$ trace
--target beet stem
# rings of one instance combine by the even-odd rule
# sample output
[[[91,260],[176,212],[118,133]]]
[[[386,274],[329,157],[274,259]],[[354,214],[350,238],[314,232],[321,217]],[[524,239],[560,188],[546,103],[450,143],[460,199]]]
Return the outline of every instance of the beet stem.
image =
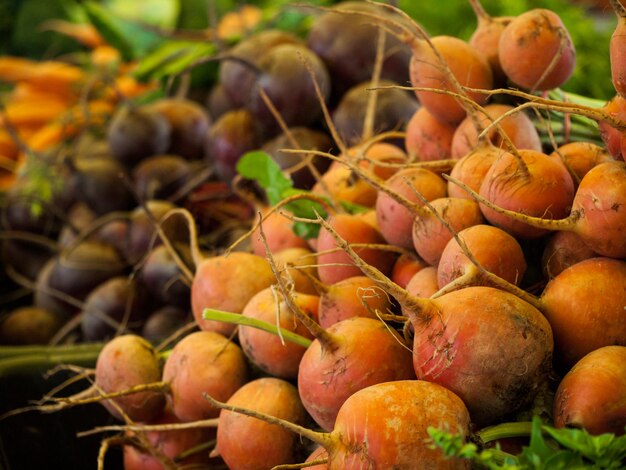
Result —
[[[532,422],[511,422],[509,423],[502,423],[484,428],[478,431],[475,435],[484,443],[488,443],[496,440],[513,437],[525,437],[530,436],[532,428]]]
[[[214,309],[207,308],[203,310],[203,319],[216,321],[250,327],[258,329],[275,335],[279,334],[277,325],[253,318],[247,317],[243,315]],[[312,342],[310,339],[281,328],[280,333],[286,340],[303,347],[308,348]]]

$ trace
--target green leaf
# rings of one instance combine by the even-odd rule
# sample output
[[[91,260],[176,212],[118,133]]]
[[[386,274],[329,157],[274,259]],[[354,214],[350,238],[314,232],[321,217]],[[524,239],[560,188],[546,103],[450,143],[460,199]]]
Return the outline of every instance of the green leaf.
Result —
[[[165,40],[156,33],[135,22],[119,17],[96,2],[91,1],[85,3],[84,7],[89,19],[108,43],[119,50],[125,60],[132,60],[143,56],[153,49]]]
[[[237,165],[237,170],[243,177],[254,180],[266,191],[269,204],[275,205],[288,196],[286,194],[289,190],[293,189],[293,182],[282,171],[279,165],[266,152],[260,151],[253,151],[245,154],[239,161]]]
[[[303,347],[308,348],[312,342],[312,340],[297,334],[291,331],[280,328],[280,333],[276,324],[269,323],[255,318],[245,316],[241,314],[223,311],[215,309],[205,308],[202,314],[202,318],[206,320],[218,321],[226,323],[252,327],[276,335],[280,335],[286,340]]]
[[[142,58],[135,72],[135,76],[141,80],[158,79],[177,74],[189,67],[195,62],[201,59],[215,55],[216,51],[216,47],[213,43],[205,42],[177,41],[168,41],[160,45],[146,56]]]
[[[563,447],[571,450],[604,468],[619,468],[619,462],[623,462],[626,458],[626,435],[618,437],[611,433],[594,436],[583,430],[579,429],[566,428],[558,429],[548,426],[544,426],[544,430],[548,434]]]
[[[530,441],[529,447],[524,448],[521,455],[522,461],[528,463],[530,468],[541,468],[542,463],[546,461],[554,452],[554,448],[548,446],[542,433],[542,426],[541,419],[534,415],[532,422]]]
[[[265,151],[253,151],[245,154],[239,161],[237,165],[237,171],[244,177],[255,181],[265,190],[269,204],[274,205],[293,195],[308,193],[305,191],[293,188],[293,181],[285,175],[279,165]],[[324,218],[328,214],[318,202],[299,200],[286,204],[285,208],[299,218],[317,219],[318,214]],[[293,228],[294,234],[306,239],[313,238],[318,235],[320,227],[318,223],[295,222]]]
[[[164,28],[173,28],[176,26],[181,9],[180,0],[105,0],[104,3],[107,9],[122,18],[146,23]]]
[[[265,151],[253,151],[247,153],[238,161],[237,170],[243,177],[256,181],[265,191],[270,205],[275,205],[287,198],[299,194],[310,194],[310,192],[294,188],[292,180],[286,176],[278,164]],[[299,200],[287,203],[284,207],[298,217],[314,220],[319,216],[323,218],[327,217],[327,213],[322,204],[308,200]],[[292,229],[296,235],[306,239],[317,237],[320,227],[318,223],[295,222]],[[348,213],[354,214],[367,211],[369,208],[346,201],[338,201]],[[320,198],[329,201],[324,196]]]
[[[580,455],[571,451],[563,450],[556,453],[545,460],[540,468],[547,468],[555,470],[574,470],[588,468]]]

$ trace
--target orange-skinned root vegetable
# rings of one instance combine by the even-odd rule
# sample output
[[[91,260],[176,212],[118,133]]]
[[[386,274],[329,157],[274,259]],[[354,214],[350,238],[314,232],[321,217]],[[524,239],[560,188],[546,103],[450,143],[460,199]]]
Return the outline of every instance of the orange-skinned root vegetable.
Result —
[[[321,281],[326,284],[333,284],[343,279],[357,275],[361,273],[358,267],[354,266],[348,256],[336,247],[335,241],[328,231],[322,228],[317,238],[318,263],[318,274]],[[385,244],[385,240],[379,232],[369,224],[356,216],[347,214],[337,214],[329,217],[328,222],[332,227],[353,243],[366,244]],[[362,257],[369,263],[375,266],[383,272],[390,273],[396,257],[391,251],[364,247],[358,249]]]
[[[551,279],[555,277],[568,267],[586,259],[598,256],[599,255],[588,247],[580,236],[574,232],[568,231],[557,231],[550,235],[546,243],[543,251],[541,264],[543,273],[547,279]]]
[[[398,334],[380,321],[369,318],[355,317],[334,324],[326,330],[327,338],[316,339],[305,352],[300,363],[298,375],[298,388],[302,402],[308,412],[322,428],[328,430],[332,429],[340,407],[355,391],[377,383],[416,378],[412,367],[410,350]]]
[[[110,340],[101,351],[96,362],[95,375],[96,386],[105,394],[123,391],[139,385],[158,382],[161,377],[161,367],[159,357],[151,344],[141,337],[136,335],[122,335]],[[133,421],[146,421],[154,418],[161,413],[165,405],[165,396],[163,392],[155,391],[143,392],[115,398],[101,402],[104,407],[114,416],[118,419],[123,419],[120,410]]]
[[[608,0],[617,16],[617,24],[610,40],[610,58],[612,82],[617,93],[621,96],[626,96],[626,57],[624,53],[626,49],[626,10],[620,0]]]
[[[545,9],[534,9],[521,14],[512,20],[501,34],[498,48],[500,63],[505,74],[513,83],[530,90],[549,90],[560,86],[568,80],[574,71],[576,60],[576,54],[574,46],[568,32],[559,16],[552,11]]]
[[[318,280],[317,269],[315,265],[317,257],[315,253],[306,248],[288,248],[283,250],[273,253],[274,258],[279,272],[286,271],[293,282],[294,290],[303,294],[314,295],[318,295],[318,291],[316,287],[315,281]]]
[[[426,107],[420,107],[413,115],[407,124],[406,130],[405,145],[409,156],[413,157],[418,161],[432,161],[450,158],[452,142],[456,126],[451,124],[439,121],[430,113]]]
[[[369,13],[352,10],[347,10],[343,13],[374,19],[392,31],[394,35],[410,46],[413,53],[410,63],[410,81],[415,88],[429,88],[414,91],[422,106],[426,107],[433,116],[444,122],[457,123],[463,119],[466,113],[466,106],[455,97],[443,95],[430,90],[447,90],[457,92],[482,105],[488,99],[485,94],[474,90],[489,90],[493,85],[493,74],[487,61],[482,55],[466,42],[451,36],[438,36],[431,39],[423,28],[408,15],[397,7],[383,4],[386,9],[399,14],[403,21],[396,21]],[[473,90],[466,93],[463,87]]]
[[[453,197],[444,197],[431,201],[428,208],[424,208],[414,219],[412,231],[412,244],[418,255],[427,263],[432,266],[437,266],[445,247],[452,238],[452,234],[447,226],[442,223],[441,218],[456,232],[463,230],[472,226],[484,223],[484,219],[479,205],[469,199]]]
[[[534,124],[524,112],[520,112],[508,116],[500,122],[500,129],[506,134],[517,149],[525,149],[538,151],[542,150],[541,140]],[[456,127],[451,144],[451,158],[461,158],[475,149],[478,144],[478,136],[479,132],[476,128],[475,121],[476,117],[467,117]],[[489,117],[477,112],[477,118],[482,125],[486,126],[496,118],[513,109],[513,106],[502,104],[489,104],[484,107],[484,111],[488,113]],[[495,147],[508,149],[507,144],[501,137],[499,130],[491,128],[486,136]]]
[[[443,250],[440,261],[437,266],[438,272],[438,285],[440,289],[444,289],[452,283],[462,285],[469,282],[476,286],[475,280],[477,276],[477,268],[467,256],[465,250],[469,251],[477,262],[485,269],[515,285],[519,285],[525,273],[527,266],[523,251],[517,240],[506,232],[496,227],[479,224],[459,231],[457,236],[466,247],[462,248],[456,238],[451,239]]]
[[[488,89],[493,88],[493,74],[487,61],[476,49],[463,40],[450,36],[438,36],[431,39],[432,44],[448,66],[461,85],[469,88]],[[429,45],[419,40],[414,40],[412,44],[413,54],[410,64],[410,72],[411,84],[416,87],[437,88],[455,91],[438,58]],[[460,122],[465,116],[465,110],[454,97],[441,95],[426,91],[415,91],[419,101],[438,120],[454,124]],[[486,95],[474,93],[469,93],[470,98],[482,105],[486,100]]]
[[[404,151],[395,145],[389,143],[372,140],[359,145],[348,148],[345,155],[340,156],[338,160],[333,161],[330,167],[343,166],[341,160],[346,159],[351,161],[369,174],[372,174],[384,180],[388,179],[397,172],[401,165],[391,165],[405,163],[408,158]]]
[[[207,331],[213,331],[229,336],[234,330],[236,326],[207,320],[202,319],[202,311],[206,308],[212,308],[237,313],[241,313],[248,301],[258,292],[272,285],[276,280],[268,262],[265,258],[251,253],[241,252],[233,252],[226,255],[222,255],[206,258],[197,265],[191,288],[191,300],[194,317],[200,328]],[[232,282],[236,280],[237,286],[232,286]]]
[[[472,151],[458,160],[450,172],[450,176],[457,180],[462,182],[478,193],[489,168],[504,151],[494,146],[489,142],[482,139]],[[457,185],[448,180],[448,196],[453,197],[471,199],[472,196]]]
[[[626,140],[623,136],[623,129],[619,130],[612,126],[606,121],[598,120],[600,135],[609,153],[616,158],[625,158]],[[620,95],[616,95],[603,106],[602,111],[606,113],[613,118],[622,120],[626,120],[626,99]]]
[[[416,191],[429,201],[447,196],[447,185],[441,177],[432,171],[421,168],[406,168],[398,172],[384,183],[387,191],[379,190],[376,202],[376,212],[378,224],[382,235],[387,242],[393,245],[408,249],[413,248],[412,229],[418,208],[423,204],[416,194]],[[392,197],[390,193],[398,194],[411,203],[413,207],[408,207]]]
[[[569,367],[588,353],[603,346],[614,345],[626,346],[626,313],[624,309],[626,302],[626,261],[599,257],[585,260],[571,266],[549,282],[541,295],[542,310],[553,328],[555,342],[555,359],[565,367]]]
[[[404,288],[415,274],[424,268],[428,266],[427,263],[418,257],[411,253],[404,253],[396,260],[390,277],[393,282]]]
[[[469,435],[469,415],[462,401],[452,392],[434,383],[412,380],[404,380],[377,384],[354,393],[341,407],[334,429],[329,433],[316,432],[268,415],[218,402],[207,397],[216,406],[279,425],[310,439],[324,447],[328,453],[327,469],[332,470],[358,470],[374,468],[417,470],[426,468],[436,470],[469,469],[469,461],[445,458],[439,449],[433,449],[426,442],[429,437],[427,431],[429,426],[453,430],[463,436]]]
[[[555,427],[562,427],[567,426],[583,428],[592,434],[614,433],[619,436],[625,434],[626,422],[626,346],[605,346],[589,353],[579,360],[560,382],[555,396],[553,413]]]
[[[428,380],[442,385],[460,396],[470,411],[473,421],[481,425],[491,423],[525,406],[536,394],[551,368],[553,341],[550,325],[538,309],[510,293],[489,287],[469,287],[443,295],[435,299],[422,299],[414,297],[394,284],[379,271],[363,262],[352,248],[335,233],[339,246],[347,253],[366,275],[374,280],[400,303],[415,329],[413,356],[414,369],[419,379]]]
[[[362,317],[377,318],[375,313],[386,314],[392,308],[391,299],[371,280],[365,276],[354,276],[324,287],[319,298],[319,324],[325,329],[340,321],[357,316]]]
[[[223,409],[220,414],[218,423],[216,451],[228,466],[228,468],[242,470],[262,470],[281,464],[293,463],[295,459],[297,440],[297,436],[285,428]],[[286,381],[275,378],[261,378],[246,384],[231,396],[226,404],[258,411],[296,424],[303,424],[306,414],[295,387]]]
[[[334,158],[333,162],[327,171],[322,176],[321,180],[314,185],[312,191],[317,194],[329,196],[336,200],[342,200],[362,205],[366,207],[373,207],[376,201],[377,195],[376,188],[363,179],[367,176],[376,177],[386,180],[398,171],[398,167],[390,164],[395,163],[401,163],[407,160],[406,154],[399,148],[394,145],[383,142],[375,142],[375,143],[352,147],[339,157],[334,157],[329,154],[323,154],[328,158]]]
[[[267,214],[271,208],[265,208],[261,211],[263,215],[263,227],[270,250],[274,253],[289,248],[309,248],[306,240],[296,235],[292,229],[293,221],[288,217],[289,213],[283,209],[278,212],[273,212],[267,216]],[[265,256],[265,249],[260,239],[258,228],[252,233],[250,241],[253,253],[260,256]],[[282,214],[283,210],[287,214]]]
[[[499,40],[502,33],[508,24],[512,21],[514,17],[491,17],[484,9],[478,0],[470,0],[469,2],[474,10],[477,18],[477,27],[468,41],[470,45],[485,56],[491,67],[494,77],[494,82],[499,83],[504,82],[506,78],[501,66],[498,52]]]
[[[529,150],[519,150],[520,160],[510,153],[503,152],[490,167],[480,187],[480,195],[497,206],[538,218],[553,219],[566,216],[574,197],[574,183],[569,173],[559,160],[550,157],[540,152]],[[504,229],[515,237],[526,238],[536,238],[546,234],[547,230],[534,227],[496,212],[492,207],[481,204],[482,213],[490,223]]]
[[[309,467],[305,467],[311,470],[327,470],[328,468],[327,464],[328,460],[328,452],[322,446],[318,446],[306,459],[305,463],[309,463],[317,461],[323,462]]]
[[[614,159],[605,148],[590,142],[572,142],[560,146],[550,155],[560,157],[572,175],[577,186],[586,173],[592,168],[597,165],[609,161],[613,161]]]
[[[181,421],[190,421],[217,417],[219,410],[202,400],[202,393],[207,393],[226,401],[234,392],[247,382],[248,376],[245,356],[239,347],[218,333],[206,331],[198,331],[190,334],[177,343],[165,363],[163,370],[163,381],[169,384],[170,390],[168,397],[173,411]]]
[[[337,201],[345,201],[361,205],[367,207],[373,207],[376,200],[376,190],[369,185],[362,179],[357,177],[349,168],[340,166],[333,167],[331,166],[322,176],[320,180],[313,186],[312,193],[331,198]]]
[[[279,336],[250,327],[240,326],[238,332],[240,345],[247,357],[260,368],[267,373],[278,378],[291,379],[297,377],[300,360],[306,349],[302,346],[284,341]],[[313,336],[285,304],[280,293],[271,288],[267,288],[256,294],[246,305],[242,313],[245,317],[253,318],[279,325],[281,329],[291,331],[307,338],[313,339]],[[293,293],[293,300],[305,314],[317,321],[319,297],[298,293]]]
[[[173,467],[184,466],[208,465],[210,460],[207,449],[201,446],[211,442],[215,435],[214,429],[196,427],[196,428],[170,430],[164,431],[145,431],[145,437],[153,449],[146,449],[141,445],[137,447],[131,444],[124,445],[123,454],[124,470],[164,470],[163,459],[168,459]],[[146,424],[151,425],[158,425],[177,424],[181,422],[167,406],[160,416]],[[128,433],[129,437],[133,437],[133,433]],[[198,449],[194,452],[190,452],[194,449]]]
[[[534,217],[503,208],[493,204],[473,191],[473,196],[492,211],[496,211],[503,217],[507,217],[521,224],[526,224],[546,230],[567,230],[572,231],[580,235],[589,248],[603,256],[618,258],[626,258],[626,225],[625,221],[626,211],[626,163],[621,161],[613,161],[600,164],[591,169],[580,182],[573,201],[570,215],[564,219],[556,220]],[[468,187],[464,187],[465,191],[471,191]]]
[[[437,267],[433,266],[429,266],[417,272],[410,280],[406,286],[406,291],[414,297],[425,298],[429,298],[439,290],[437,275]]]

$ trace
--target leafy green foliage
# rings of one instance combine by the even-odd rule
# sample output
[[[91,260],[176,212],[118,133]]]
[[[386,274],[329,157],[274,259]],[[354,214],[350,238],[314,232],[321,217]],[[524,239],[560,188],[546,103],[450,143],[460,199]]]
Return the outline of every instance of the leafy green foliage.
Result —
[[[292,196],[310,194],[310,192],[294,188],[292,180],[284,174],[279,165],[265,151],[251,151],[242,156],[237,165],[237,171],[241,176],[255,181],[265,192],[269,204],[273,206]],[[327,213],[321,204],[310,200],[296,200],[286,204],[285,208],[300,218],[315,220],[317,216],[326,217]],[[292,230],[299,236],[306,239],[317,237],[320,228],[318,223],[295,222]],[[349,213],[357,213],[368,209],[359,205],[340,200],[341,207]]]
[[[159,44],[163,42],[164,38],[139,23],[125,19],[115,14],[101,5],[93,1],[89,1],[84,4],[85,10],[89,19],[108,43],[119,50],[125,60],[130,60],[140,58],[152,50]]]
[[[199,60],[215,55],[216,51],[216,47],[213,43],[207,42],[177,41],[171,40],[161,44],[143,58],[135,72],[135,76],[140,80],[155,79],[161,79],[172,75],[179,74]]]
[[[122,18],[137,21],[164,28],[174,28],[177,23],[181,7],[180,0],[135,0],[131,1],[125,0],[102,0],[105,8]]]
[[[565,470],[582,469],[626,469],[626,435],[617,438],[614,434],[605,434],[594,436],[584,430],[567,428],[559,429],[543,424],[540,418],[535,415],[532,422],[529,445],[525,447],[519,455],[508,454],[500,450],[499,446],[481,449],[474,443],[465,443],[461,435],[449,433],[448,431],[429,427],[428,432],[432,442],[431,447],[441,449],[445,456],[470,460],[475,466],[492,470],[522,470],[561,469]]]
[[[308,192],[293,188],[293,181],[282,172],[280,166],[264,151],[253,151],[245,154],[239,161],[237,165],[237,171],[244,177],[256,181],[265,192],[270,205],[275,205],[287,198],[299,194],[304,194]],[[313,201],[298,200],[289,203],[284,207],[298,217],[316,219],[318,213],[321,217],[326,217],[326,212],[320,204]],[[315,238],[319,232],[319,225],[314,223],[306,223],[298,222],[294,224],[294,232],[298,235],[305,238]]]

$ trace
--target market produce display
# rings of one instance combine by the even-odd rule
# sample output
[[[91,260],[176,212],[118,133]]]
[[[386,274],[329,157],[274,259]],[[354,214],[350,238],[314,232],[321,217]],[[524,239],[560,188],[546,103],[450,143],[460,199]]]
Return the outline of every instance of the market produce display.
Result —
[[[472,35],[432,34],[421,21],[419,7],[367,1],[317,2],[263,9],[248,5],[224,14],[205,30],[189,32],[127,20],[91,1],[81,6],[80,22],[51,21],[47,27],[82,44],[82,55],[43,60],[0,55],[0,244],[0,385],[0,438],[0,468],[19,469],[4,434],[24,416],[103,412],[105,419],[81,427],[72,440],[96,439],[98,447],[83,468],[112,469],[445,469],[626,468],[626,93],[623,46],[626,4],[611,0],[611,19],[617,21],[606,60],[611,69],[612,96],[598,99],[564,91],[577,69],[579,38],[557,11],[542,5],[509,15],[494,16],[477,0],[468,0],[476,19]],[[48,372],[58,379],[32,402],[11,391],[11,381]]]

